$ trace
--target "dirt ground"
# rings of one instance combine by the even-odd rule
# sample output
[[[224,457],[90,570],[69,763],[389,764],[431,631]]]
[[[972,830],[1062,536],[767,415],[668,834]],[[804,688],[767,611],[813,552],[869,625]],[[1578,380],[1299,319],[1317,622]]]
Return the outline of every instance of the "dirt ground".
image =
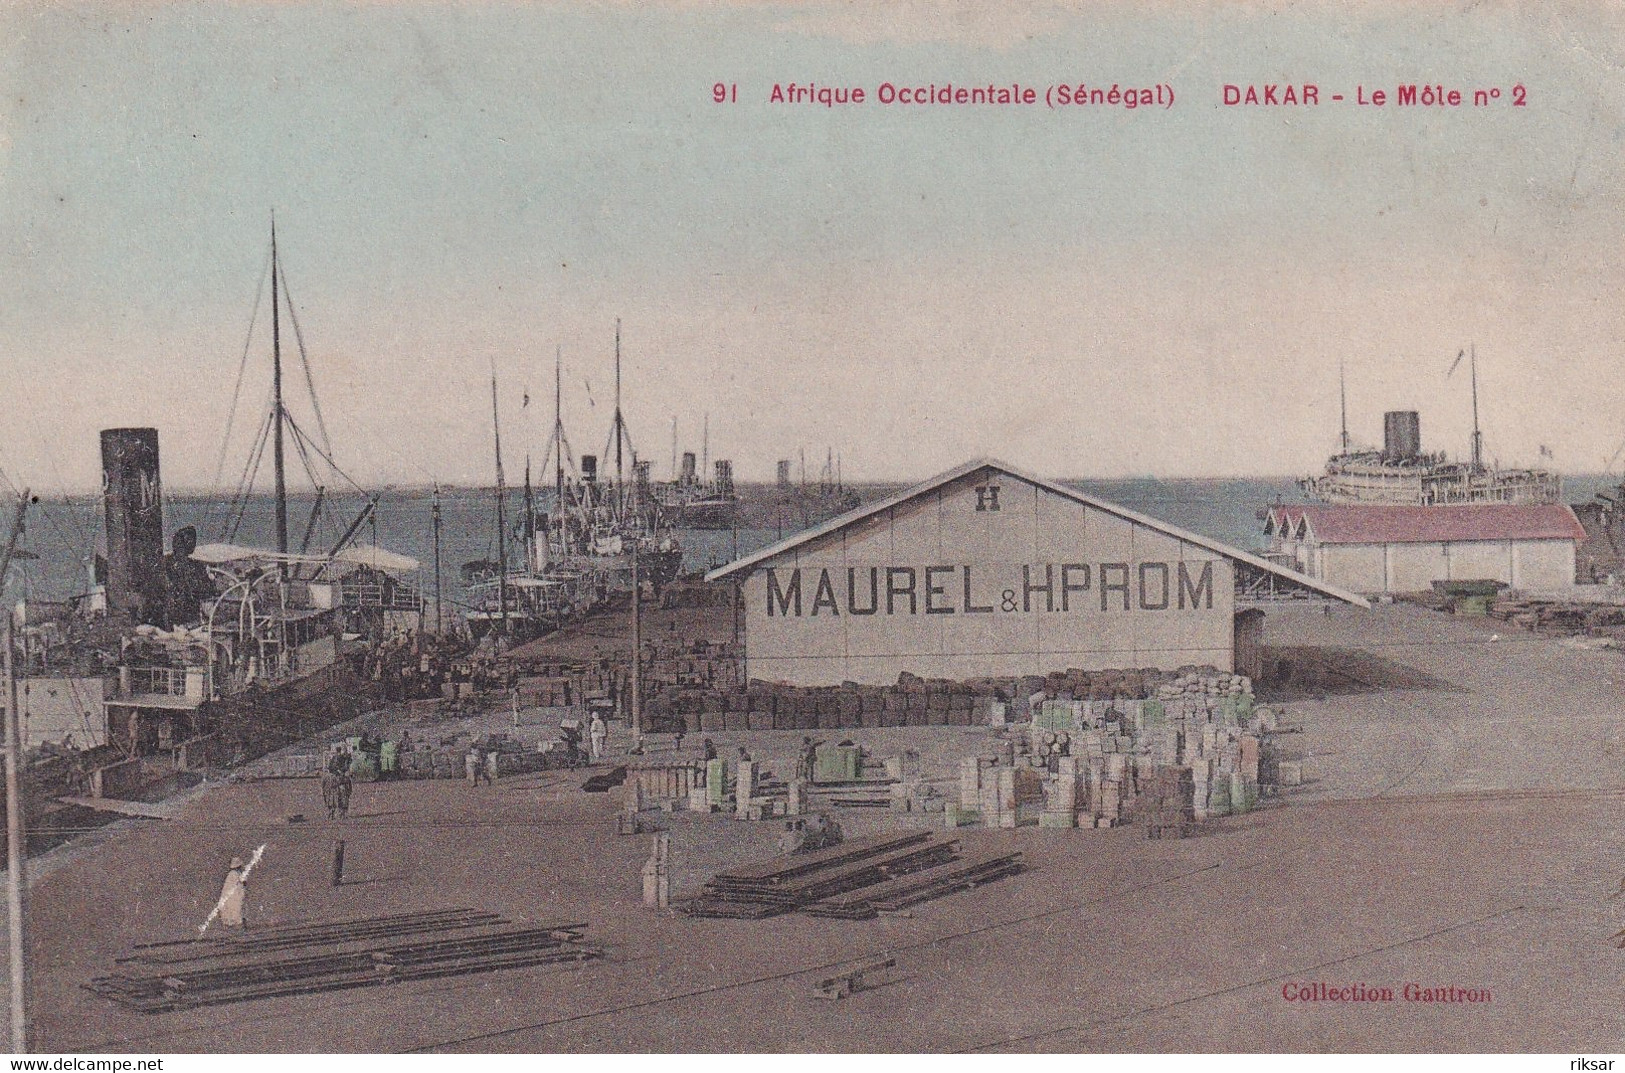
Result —
[[[795,915],[754,922],[686,919],[642,908],[639,877],[649,839],[615,835],[612,796],[580,793],[579,778],[551,772],[474,788],[456,781],[361,785],[348,822],[285,822],[289,814],[318,814],[315,783],[289,779],[219,786],[189,802],[173,820],[136,821],[40,875],[30,898],[36,1044],[41,1051],[965,1051],[1616,1051],[1622,1046],[1621,952],[1608,938],[1625,924],[1625,780],[1617,776],[1625,657],[1398,605],[1368,611],[1272,611],[1265,640],[1295,647],[1301,666],[1287,706],[1305,729],[1282,737],[1288,753],[1303,756],[1314,780],[1269,810],[1212,823],[1188,841],[1146,841],[1138,831],[962,830],[966,850],[1012,845],[1025,851],[1026,873],[875,921],[826,921]],[[470,905],[525,920],[585,920],[608,955],[578,968],[518,970],[152,1015],[130,1013],[81,988],[133,942],[179,937],[207,914],[229,858],[263,842],[269,847],[250,887],[250,923]],[[775,825],[677,815],[671,818],[675,895],[690,894],[716,869],[774,853]],[[828,967],[884,952],[899,963],[884,985],[835,1003],[811,996]],[[1309,983],[1394,989],[1393,1002],[1289,1002]],[[925,728],[862,733],[915,735],[922,752],[950,754],[985,741],[976,730]],[[1405,983],[1488,992],[1484,1003],[1405,1002]],[[742,735],[756,754],[791,756],[798,733]],[[347,883],[330,887],[327,864],[335,838],[347,841]],[[851,833],[905,819],[850,811],[841,817]]]

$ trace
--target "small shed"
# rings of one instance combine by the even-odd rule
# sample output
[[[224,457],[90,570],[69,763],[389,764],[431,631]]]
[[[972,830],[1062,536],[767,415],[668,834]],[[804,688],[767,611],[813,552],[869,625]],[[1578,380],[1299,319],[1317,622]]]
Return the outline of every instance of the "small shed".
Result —
[[[1437,581],[1488,580],[1527,590],[1567,588],[1575,583],[1576,550],[1586,534],[1571,508],[1561,504],[1484,504],[1425,506],[1363,505],[1279,505],[1268,510],[1264,528],[1272,557],[1326,583],[1364,593],[1404,593],[1429,591]]]

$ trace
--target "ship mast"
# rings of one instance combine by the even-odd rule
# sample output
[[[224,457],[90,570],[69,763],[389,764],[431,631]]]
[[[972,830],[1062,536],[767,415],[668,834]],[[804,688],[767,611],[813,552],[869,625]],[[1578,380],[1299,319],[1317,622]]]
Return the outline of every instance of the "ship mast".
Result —
[[[1339,364],[1340,394],[1341,422],[1341,451],[1345,456],[1350,452],[1350,440],[1347,422],[1345,360],[1340,357]]]
[[[1482,470],[1482,437],[1479,424],[1478,391],[1476,368],[1476,344],[1470,346],[1470,364],[1472,391],[1473,423],[1473,431],[1471,448],[1472,468],[1475,473]]]
[[[278,553],[286,555],[289,550],[283,423],[284,415],[280,334],[277,246],[273,213],[271,228],[271,258],[273,366],[273,397],[275,504],[275,516]]]
[[[615,329],[615,411],[614,418],[615,440],[617,514],[624,519],[625,503],[622,444],[624,431],[624,423],[621,405],[621,320],[617,317]]]
[[[559,524],[561,528],[561,542],[563,537],[564,485],[564,464],[563,455],[565,443],[562,422],[561,396],[562,390],[561,357],[562,347],[556,347],[555,368],[555,399],[554,448],[556,461],[555,480],[555,512],[559,517]]]
[[[534,499],[531,477],[531,458],[527,452],[525,463],[524,475],[525,543],[525,571],[536,569],[535,539],[536,535]]]
[[[506,633],[507,625],[507,569],[505,523],[505,486],[500,439],[500,431],[498,411],[497,382],[493,364],[491,381],[496,471],[497,545],[499,572],[498,606],[499,624],[496,628]]]

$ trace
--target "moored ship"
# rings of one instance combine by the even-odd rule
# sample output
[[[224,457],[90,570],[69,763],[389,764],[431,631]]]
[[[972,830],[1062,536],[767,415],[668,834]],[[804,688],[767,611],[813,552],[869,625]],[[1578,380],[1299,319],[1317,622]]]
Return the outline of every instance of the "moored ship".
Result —
[[[1354,448],[1348,431],[1346,401],[1344,397],[1341,450],[1327,461],[1324,473],[1299,479],[1299,487],[1309,499],[1332,504],[1441,505],[1502,503],[1513,504],[1544,504],[1560,502],[1563,482],[1559,474],[1540,468],[1505,468],[1485,463],[1478,419],[1476,355],[1472,358],[1473,429],[1469,461],[1453,463],[1444,452],[1422,451],[1419,414],[1415,411],[1390,411],[1384,414],[1384,442],[1382,448]]]

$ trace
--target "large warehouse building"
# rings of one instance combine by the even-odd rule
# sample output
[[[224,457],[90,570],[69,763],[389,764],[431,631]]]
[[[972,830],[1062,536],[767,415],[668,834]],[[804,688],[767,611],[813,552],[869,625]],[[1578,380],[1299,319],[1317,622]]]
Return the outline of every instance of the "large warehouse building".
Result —
[[[747,674],[754,678],[804,685],[893,683],[901,672],[959,680],[1047,673],[1059,669],[1160,668],[1200,665],[1235,670],[1237,644],[1249,645],[1260,618],[1246,607],[1265,598],[1306,597],[1365,605],[1363,598],[1209,539],[995,462],[984,459],[962,465],[886,500],[856,510],[712,572],[707,580],[735,579],[743,586]]]
[[[1432,506],[1353,505],[1272,507],[1264,524],[1273,552],[1301,571],[1330,584],[1364,593],[1403,593],[1429,590],[1435,581],[1494,580],[1524,590],[1563,589],[1575,584],[1576,546],[1585,539],[1585,531],[1571,509],[1563,504],[1525,505],[1481,504]]]

